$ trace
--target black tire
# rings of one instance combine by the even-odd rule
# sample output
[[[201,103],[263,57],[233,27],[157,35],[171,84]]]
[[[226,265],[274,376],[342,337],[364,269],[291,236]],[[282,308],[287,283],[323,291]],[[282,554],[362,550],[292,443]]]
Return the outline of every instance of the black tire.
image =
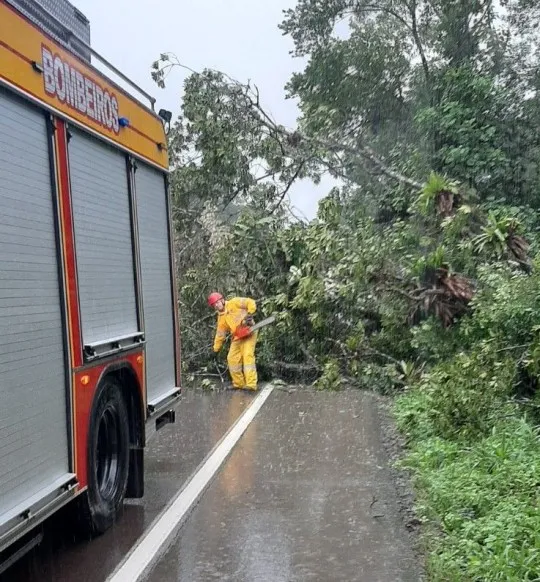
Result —
[[[129,471],[129,427],[128,414],[120,385],[112,379],[105,379],[98,389],[91,412],[88,443],[88,490],[82,497],[79,512],[80,523],[84,532],[90,535],[101,534],[112,526],[121,512],[127,487]]]

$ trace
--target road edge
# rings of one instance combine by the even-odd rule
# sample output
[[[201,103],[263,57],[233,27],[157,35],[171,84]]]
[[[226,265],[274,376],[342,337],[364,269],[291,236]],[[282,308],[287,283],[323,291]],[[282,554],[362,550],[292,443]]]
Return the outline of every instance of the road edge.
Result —
[[[219,470],[268,398],[274,389],[273,385],[266,385],[200,464],[183,486],[156,518],[145,532],[137,541],[126,556],[107,579],[107,582],[136,582],[142,579],[154,565],[156,560],[166,551],[174,535],[185,521],[217,474]]]

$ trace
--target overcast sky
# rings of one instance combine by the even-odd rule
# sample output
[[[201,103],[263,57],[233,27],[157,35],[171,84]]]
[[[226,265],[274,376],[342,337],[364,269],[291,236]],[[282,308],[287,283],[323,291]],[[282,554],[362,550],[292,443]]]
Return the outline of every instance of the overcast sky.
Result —
[[[165,91],[160,89],[150,79],[150,65],[163,52],[174,52],[184,64],[198,71],[206,67],[221,70],[240,80],[252,79],[259,87],[266,107],[280,123],[290,127],[294,126],[298,111],[294,101],[285,99],[284,86],[294,71],[302,68],[302,62],[288,55],[293,45],[288,37],[283,37],[277,26],[282,21],[282,10],[295,6],[295,0],[110,0],[71,0],[90,20],[93,47],[129,77],[157,98],[157,108],[170,109],[175,116],[179,113],[182,87],[186,72],[179,70],[170,75]],[[333,183],[328,178],[319,186],[314,186],[309,180],[297,185],[291,193],[293,204],[310,219],[315,215],[318,199],[327,193]]]

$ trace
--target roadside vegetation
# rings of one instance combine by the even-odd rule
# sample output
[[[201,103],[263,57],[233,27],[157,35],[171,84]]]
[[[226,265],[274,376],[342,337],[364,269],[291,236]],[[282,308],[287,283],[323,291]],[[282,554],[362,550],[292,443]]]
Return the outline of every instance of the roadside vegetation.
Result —
[[[304,70],[292,77],[285,91],[299,102],[301,116],[295,129],[280,125],[265,108],[258,86],[213,70],[190,73],[185,82],[182,112],[169,131],[183,350],[186,377],[212,373],[209,354],[215,320],[204,304],[208,291],[255,296],[262,315],[277,315],[278,323],[266,330],[257,355],[262,376],[311,384],[322,391],[354,386],[395,396],[395,416],[409,450],[402,464],[412,471],[431,581],[540,580],[540,444],[538,430],[540,423],[540,259],[538,210],[540,206],[540,111],[537,37],[540,3],[532,0],[427,0],[301,0],[285,14],[280,30],[294,41],[295,55],[304,59]],[[287,202],[291,187],[299,180],[318,181],[324,173],[333,176],[338,184],[320,203],[316,219],[307,222]],[[161,86],[182,63],[175,55],[163,54],[153,65],[153,77]]]

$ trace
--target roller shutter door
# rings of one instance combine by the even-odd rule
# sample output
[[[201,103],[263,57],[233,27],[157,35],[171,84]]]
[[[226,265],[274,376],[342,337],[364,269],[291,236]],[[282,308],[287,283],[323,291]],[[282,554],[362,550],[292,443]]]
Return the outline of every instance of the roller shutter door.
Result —
[[[168,216],[164,175],[158,171],[139,162],[135,175],[138,225],[139,232],[142,286],[146,347],[147,391],[149,403],[155,402],[175,387],[175,359],[173,309],[170,266],[170,252],[168,228]]]
[[[0,415],[0,526],[24,508],[30,498],[36,502],[45,491],[69,473],[64,339],[58,272],[55,221],[51,188],[47,132],[44,114],[0,88]]]
[[[136,333],[138,327],[133,260],[131,224],[126,162],[123,154],[85,134],[73,129],[69,144],[69,155],[77,261],[83,340],[84,344],[93,344]]]

